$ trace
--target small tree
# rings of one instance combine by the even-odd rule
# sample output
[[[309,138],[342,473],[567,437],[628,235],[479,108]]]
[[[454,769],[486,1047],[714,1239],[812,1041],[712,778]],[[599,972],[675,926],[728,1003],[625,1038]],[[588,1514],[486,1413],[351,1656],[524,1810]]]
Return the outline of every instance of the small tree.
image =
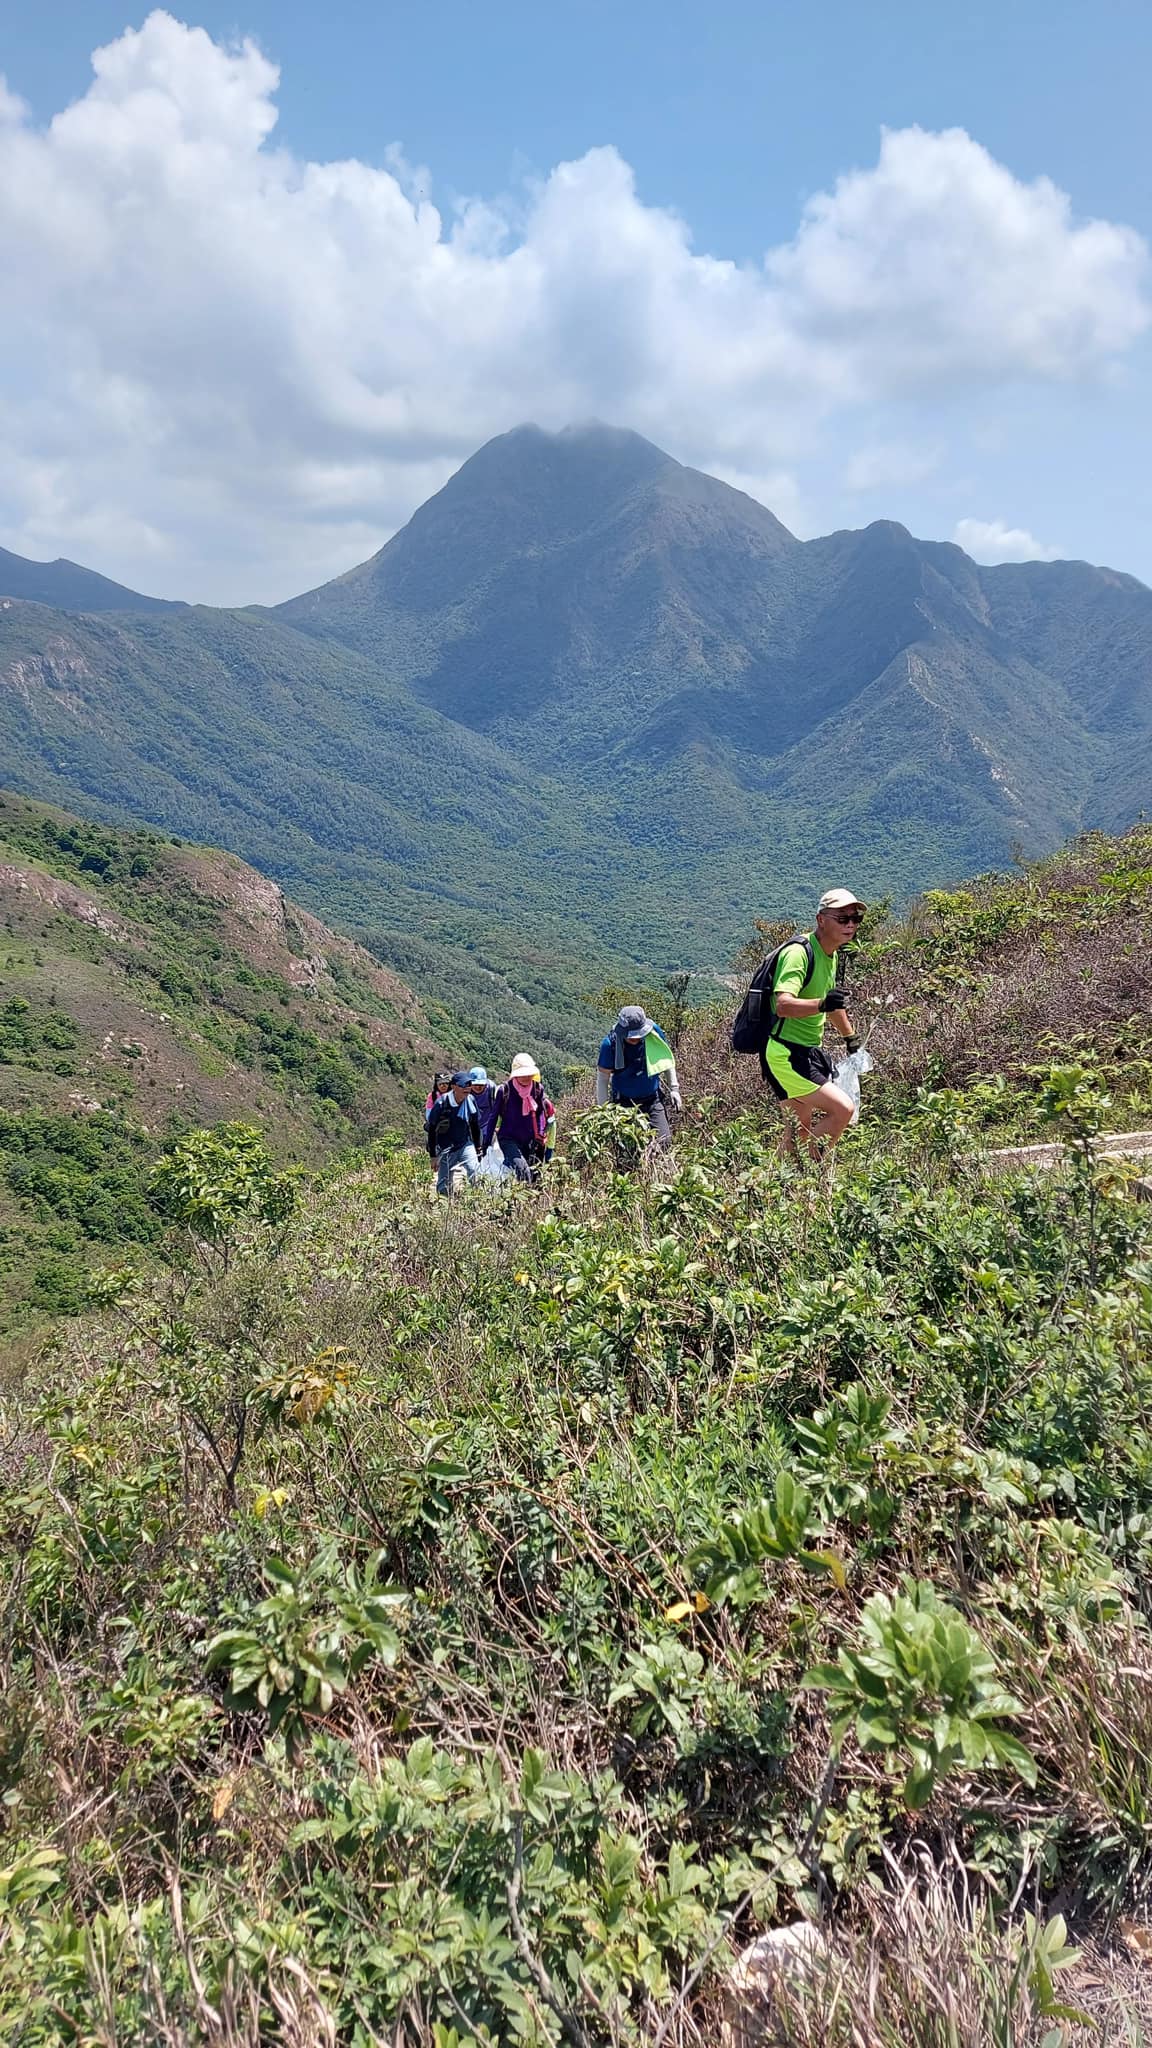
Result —
[[[200,1243],[221,1249],[226,1264],[229,1242],[237,1225],[247,1217],[274,1225],[288,1219],[296,1204],[296,1189],[291,1174],[276,1171],[260,1132],[249,1124],[234,1122],[189,1132],[166,1152],[151,1171],[150,1188],[157,1206],[171,1222],[185,1226]]]
[[[685,1028],[697,1011],[688,999],[693,981],[699,978],[691,969],[673,972],[658,986],[632,985],[609,983],[582,999],[593,1011],[612,1020],[625,1005],[636,1004],[643,1008],[663,1030],[674,1052]]]

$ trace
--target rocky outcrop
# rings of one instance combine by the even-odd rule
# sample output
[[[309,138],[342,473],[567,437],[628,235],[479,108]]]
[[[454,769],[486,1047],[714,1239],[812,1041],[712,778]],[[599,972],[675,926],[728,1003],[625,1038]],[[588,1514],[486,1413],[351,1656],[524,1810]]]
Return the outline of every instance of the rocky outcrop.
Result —
[[[134,936],[125,924],[70,882],[51,876],[38,869],[0,862],[0,895],[13,891],[26,900],[39,903],[73,917],[109,936],[130,943]]]

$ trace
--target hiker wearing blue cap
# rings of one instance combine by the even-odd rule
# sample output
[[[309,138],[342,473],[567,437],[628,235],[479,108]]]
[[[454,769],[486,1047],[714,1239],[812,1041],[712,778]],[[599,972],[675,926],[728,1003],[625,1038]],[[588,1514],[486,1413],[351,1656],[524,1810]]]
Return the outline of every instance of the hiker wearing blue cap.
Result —
[[[480,1122],[471,1092],[471,1073],[463,1069],[453,1075],[448,1091],[435,1102],[427,1115],[428,1151],[437,1168],[437,1193],[446,1196],[454,1195],[463,1180],[473,1183],[479,1170]]]
[[[486,1070],[481,1064],[471,1067],[469,1077],[471,1094],[483,1128],[491,1107],[495,1091],[490,1081]]]
[[[680,1111],[682,1104],[673,1053],[660,1029],[639,1005],[625,1005],[620,1011],[615,1025],[600,1044],[597,1073],[597,1104],[630,1104],[643,1110],[652,1126],[657,1144],[663,1149],[671,1145],[672,1135],[663,1097],[664,1089],[673,1110]]]

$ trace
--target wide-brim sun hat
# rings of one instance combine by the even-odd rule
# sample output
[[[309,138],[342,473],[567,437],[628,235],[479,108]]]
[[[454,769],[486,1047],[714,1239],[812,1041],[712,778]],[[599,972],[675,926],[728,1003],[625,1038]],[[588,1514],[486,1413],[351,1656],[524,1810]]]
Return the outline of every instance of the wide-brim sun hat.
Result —
[[[640,1005],[626,1005],[620,1010],[615,1028],[630,1038],[637,1038],[648,1035],[657,1028]]]
[[[834,888],[827,891],[821,896],[817,908],[819,912],[829,912],[851,908],[855,908],[863,912],[867,909],[866,903],[853,892],[845,888]]]
[[[515,1079],[522,1078],[539,1079],[539,1071],[533,1057],[525,1053],[519,1053],[513,1059],[510,1069],[510,1078]]]

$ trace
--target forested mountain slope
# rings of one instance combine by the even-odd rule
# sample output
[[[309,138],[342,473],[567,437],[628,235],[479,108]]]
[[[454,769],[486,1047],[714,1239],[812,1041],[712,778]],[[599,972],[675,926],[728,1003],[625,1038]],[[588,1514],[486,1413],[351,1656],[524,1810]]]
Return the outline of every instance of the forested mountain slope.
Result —
[[[356,932],[431,997],[451,1000],[464,1025],[503,1058],[525,1037],[545,1059],[562,1060],[582,1041],[578,993],[608,973],[627,947],[610,947],[596,929],[601,844],[608,827],[525,760],[454,724],[383,679],[372,662],[333,642],[320,645],[266,615],[191,608],[179,617],[73,616],[13,601],[0,615],[0,756],[10,785],[64,804],[76,800],[112,820],[138,819],[239,852],[325,916]],[[641,958],[648,931],[639,902],[630,912],[629,936]]]
[[[143,595],[64,558],[45,563],[28,559],[0,548],[0,602],[6,597],[17,597],[60,609],[91,612],[102,611],[160,612],[185,609],[180,603]]]
[[[525,1036],[553,1059],[586,1053],[581,993],[612,975],[722,968],[755,913],[801,913],[834,866],[866,894],[900,894],[1002,861],[1014,845],[1039,853],[1082,825],[1125,825],[1152,794],[1152,594],[1132,578],[1070,562],[981,568],[951,544],[923,543],[890,521],[801,543],[753,499],[680,464],[636,435],[594,426],[554,435],[526,426],[487,444],[370,562],[274,611],[71,614],[11,599],[0,613],[0,738],[9,782],[28,791],[229,845],[369,942],[409,978],[479,1022],[502,1055]]]
[[[981,569],[953,545],[920,542],[891,521],[802,544],[744,494],[677,464],[638,437],[595,428],[555,436],[526,427],[488,445],[369,563],[280,610],[294,625],[378,653],[417,695],[509,745],[530,720],[534,753],[544,766],[592,789],[616,792],[633,763],[645,769],[649,824],[666,839],[722,840],[754,845],[773,817],[757,799],[775,796],[807,823],[829,799],[827,749],[833,750],[836,811],[849,845],[867,859],[878,833],[888,835],[894,869],[992,858],[1016,837],[1036,850],[1082,822],[1124,823],[1140,788],[1152,786],[1152,593],[1132,578],[1070,562]]]

